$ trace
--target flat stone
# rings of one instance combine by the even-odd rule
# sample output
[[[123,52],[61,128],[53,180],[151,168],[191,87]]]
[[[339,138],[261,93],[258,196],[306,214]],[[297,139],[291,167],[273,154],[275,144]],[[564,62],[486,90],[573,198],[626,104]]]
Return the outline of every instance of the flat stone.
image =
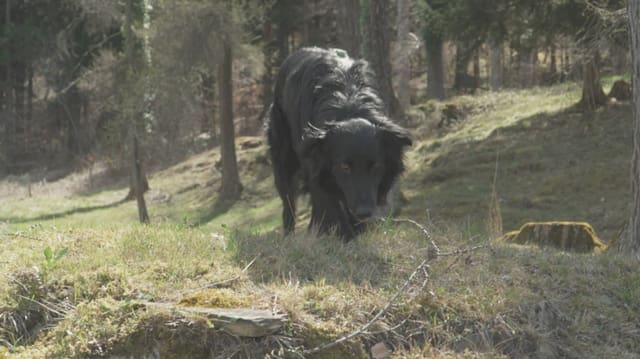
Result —
[[[197,317],[205,317],[213,324],[215,328],[221,329],[231,334],[242,337],[261,337],[277,333],[286,323],[288,319],[287,314],[275,314],[270,311],[257,309],[245,308],[212,308],[185,306],[163,303],[158,303],[148,302],[143,304],[149,308],[163,309],[186,314],[194,315]]]

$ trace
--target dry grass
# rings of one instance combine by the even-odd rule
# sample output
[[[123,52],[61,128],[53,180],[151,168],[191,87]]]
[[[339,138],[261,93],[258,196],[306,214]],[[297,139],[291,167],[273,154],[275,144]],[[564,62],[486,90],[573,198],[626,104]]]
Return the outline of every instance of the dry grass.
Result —
[[[216,208],[217,151],[209,151],[151,175],[150,209],[152,225],[137,225],[134,203],[117,203],[126,193],[126,188],[96,173],[94,187],[87,185],[87,176],[79,174],[33,189],[33,199],[25,198],[25,185],[14,179],[1,181],[0,238],[3,248],[0,264],[0,340],[0,358],[87,357],[160,354],[163,358],[254,357],[299,357],[302,352],[357,331],[387,304],[389,308],[360,336],[308,357],[323,358],[369,358],[371,348],[382,342],[395,358],[480,358],[513,357],[565,358],[636,357],[640,351],[640,276],[635,262],[615,254],[590,255],[566,253],[546,248],[517,246],[491,241],[492,234],[530,219],[587,219],[608,234],[625,214],[626,155],[620,153],[626,142],[627,107],[620,105],[605,109],[590,118],[561,110],[577,96],[574,88],[564,85],[547,90],[540,89],[454,99],[472,110],[469,118],[420,141],[408,155],[409,169],[402,183],[408,202],[401,215],[424,224],[443,253],[478,246],[485,247],[456,255],[433,258],[430,241],[419,228],[406,223],[382,223],[350,243],[302,232],[284,239],[279,233],[280,206],[273,189],[264,145],[239,150],[240,167],[246,190],[240,201],[230,208]],[[255,339],[239,339],[214,328],[202,318],[146,310],[138,303],[146,301],[223,306],[239,304],[288,313],[291,323],[278,335]],[[46,329],[30,334],[11,321],[35,309]],[[424,259],[429,258],[428,272],[417,275],[404,292],[398,290]],[[51,266],[42,252],[49,246],[54,253],[68,247],[68,252]],[[40,276],[33,286],[21,275],[36,267]],[[60,316],[41,305],[67,309]],[[302,226],[309,211],[303,208],[300,220]]]

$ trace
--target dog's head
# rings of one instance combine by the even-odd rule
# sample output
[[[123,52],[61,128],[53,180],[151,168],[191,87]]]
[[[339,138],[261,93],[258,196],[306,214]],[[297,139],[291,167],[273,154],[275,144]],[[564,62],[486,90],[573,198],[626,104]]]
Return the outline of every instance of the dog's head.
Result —
[[[302,143],[302,155],[310,180],[334,194],[340,194],[350,214],[360,220],[364,220],[372,216],[377,206],[383,204],[395,178],[404,170],[402,157],[404,147],[412,144],[406,130],[386,120],[377,125],[363,118],[355,118],[344,121],[328,123],[322,128],[311,127],[305,132]]]

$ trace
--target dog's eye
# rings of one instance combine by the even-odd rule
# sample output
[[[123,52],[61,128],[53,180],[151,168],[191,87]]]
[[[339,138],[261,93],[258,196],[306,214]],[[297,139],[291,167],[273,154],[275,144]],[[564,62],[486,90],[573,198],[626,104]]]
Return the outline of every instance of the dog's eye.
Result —
[[[340,171],[341,171],[348,174],[349,173],[351,172],[351,168],[348,163],[344,162],[341,162],[338,167]]]

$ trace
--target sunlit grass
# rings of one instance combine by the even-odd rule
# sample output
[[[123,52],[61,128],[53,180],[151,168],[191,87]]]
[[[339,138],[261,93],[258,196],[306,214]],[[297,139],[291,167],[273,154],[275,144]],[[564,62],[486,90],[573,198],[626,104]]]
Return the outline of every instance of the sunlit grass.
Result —
[[[0,266],[0,307],[9,312],[25,309],[25,302],[14,296],[21,273],[38,273],[35,297],[69,301],[75,308],[32,342],[15,341],[12,353],[0,350],[0,358],[88,357],[118,353],[146,355],[155,350],[169,357],[203,355],[217,342],[245,345],[243,351],[276,349],[275,341],[239,341],[212,330],[204,320],[189,320],[187,325],[176,313],[154,313],[138,305],[147,301],[177,303],[186,298],[195,305],[209,305],[224,295],[227,301],[289,314],[290,322],[280,339],[291,340],[293,352],[319,345],[357,330],[388,302],[421,261],[428,256],[430,243],[421,231],[408,224],[381,224],[351,242],[305,232],[309,214],[307,200],[301,197],[298,233],[284,238],[280,232],[281,203],[275,192],[264,145],[239,151],[241,178],[245,188],[241,200],[226,209],[216,204],[220,175],[215,165],[219,157],[217,149],[201,153],[171,167],[150,173],[151,190],[146,196],[152,220],[150,225],[138,224],[135,202],[118,203],[127,193],[127,181],[97,177],[107,185],[91,187],[86,173],[78,173],[55,182],[34,184],[29,198],[25,183],[15,179],[0,181],[0,242],[3,248]],[[480,358],[540,356],[631,357],[640,351],[638,330],[640,278],[635,263],[613,254],[581,255],[534,247],[513,246],[487,240],[486,225],[496,161],[498,165],[497,194],[506,231],[530,219],[580,219],[590,221],[604,240],[609,240],[627,213],[628,105],[615,105],[588,116],[568,110],[580,97],[580,87],[572,83],[552,87],[505,91],[453,98],[450,102],[469,111],[466,120],[426,133],[410,150],[401,189],[408,201],[400,215],[424,223],[443,252],[482,244],[490,246],[464,255],[431,260],[428,285],[419,292],[424,276],[412,283],[367,335],[317,355],[321,358],[365,358],[374,344],[385,341],[394,351],[392,357]],[[46,265],[45,248],[55,253],[68,249],[53,265]],[[222,283],[223,288],[205,289]]]

